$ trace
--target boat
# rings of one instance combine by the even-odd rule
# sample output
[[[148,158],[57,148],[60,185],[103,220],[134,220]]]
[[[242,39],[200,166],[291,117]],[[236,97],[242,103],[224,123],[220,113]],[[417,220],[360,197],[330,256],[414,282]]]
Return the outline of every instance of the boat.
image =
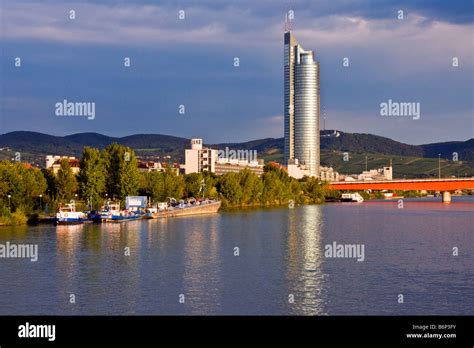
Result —
[[[384,199],[388,200],[389,199],[401,199],[405,197],[403,196],[398,196],[393,193],[387,192],[389,193],[384,193],[383,196],[384,194]]]
[[[141,214],[136,213],[131,211],[123,210],[122,210],[117,214],[112,214],[111,218],[106,220],[106,222],[123,222],[137,220],[142,218]]]
[[[136,220],[140,219],[144,217],[143,215],[136,211],[126,210],[121,210],[119,203],[113,203],[107,202],[106,206],[99,212],[99,218],[101,222],[122,222]]]
[[[353,202],[360,203],[364,201],[363,197],[357,192],[355,193],[343,193],[341,197],[341,202]]]
[[[87,212],[88,219],[95,223],[100,223],[101,221],[101,212],[96,210],[92,210]]]
[[[191,199],[187,201],[182,200],[176,203],[176,200],[170,200],[170,203],[166,204],[159,203],[158,206],[162,208],[151,214],[153,218],[163,218],[183,216],[196,215],[208,214],[213,213],[217,213],[221,206],[222,201],[210,199],[203,199],[199,200],[195,199]]]
[[[90,221],[85,213],[76,211],[74,203],[69,203],[64,206],[60,207],[55,219],[55,224],[60,225],[64,225],[81,224]]]

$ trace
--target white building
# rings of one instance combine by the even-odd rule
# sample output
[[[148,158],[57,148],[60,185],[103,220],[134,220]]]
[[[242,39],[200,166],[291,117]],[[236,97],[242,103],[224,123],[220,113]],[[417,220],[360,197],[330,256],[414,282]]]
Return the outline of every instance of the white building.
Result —
[[[288,159],[287,169],[288,175],[296,179],[300,179],[304,177],[305,176],[310,176],[310,171],[308,167],[299,163],[297,159],[290,159],[289,161]]]
[[[339,173],[332,168],[333,167],[327,167],[323,166],[321,167],[320,168],[320,180],[325,181],[339,181]]]
[[[374,169],[366,171],[364,171],[360,174],[358,176],[358,180],[392,180],[393,178],[393,173],[392,168],[391,166],[387,166],[379,169]]]
[[[204,171],[208,171],[215,172],[215,165],[217,157],[217,150],[208,148],[203,148],[202,139],[191,139],[191,149],[185,149],[185,174],[198,173]]]
[[[360,174],[341,176],[341,180],[348,181],[352,181],[357,180],[361,181],[382,180],[393,180],[393,167],[391,166],[381,168],[377,169],[373,169],[366,171],[364,171]]]
[[[247,169],[257,175],[262,175],[264,172],[264,160],[241,160],[223,157],[218,157],[215,166],[215,173],[218,175],[222,175],[229,172],[239,172],[245,169]]]

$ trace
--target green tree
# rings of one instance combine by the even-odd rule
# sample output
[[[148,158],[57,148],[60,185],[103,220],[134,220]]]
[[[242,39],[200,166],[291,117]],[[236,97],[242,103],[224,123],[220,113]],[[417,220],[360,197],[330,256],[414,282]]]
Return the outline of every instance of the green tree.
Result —
[[[304,181],[303,188],[305,193],[309,198],[312,203],[323,203],[324,201],[324,196],[325,188],[323,184],[317,178],[311,177],[309,178],[305,178],[306,180]]]
[[[284,185],[284,184],[280,179],[278,171],[268,171],[263,174],[263,192],[262,199],[265,204],[281,204],[285,200],[289,198],[287,194],[286,195],[287,190]]]
[[[261,179],[255,174],[247,169],[245,169],[239,172],[240,181],[240,185],[242,192],[241,204],[254,204],[259,203],[263,193],[263,183]]]
[[[46,181],[41,171],[37,168],[26,167],[24,163],[18,162],[12,163],[8,161],[2,161],[0,164],[0,214],[4,215],[19,209],[25,213],[29,213],[35,206],[39,207],[39,195],[43,195],[47,187]]]
[[[202,190],[201,192],[202,182],[204,178],[201,174],[202,173],[192,173],[184,176],[185,188],[187,198],[188,197],[198,197],[202,196]]]
[[[138,162],[134,152],[131,148],[114,143],[105,148],[102,153],[105,165],[107,175],[106,182],[106,189],[109,197],[113,197],[123,202],[124,202],[127,195],[134,195],[138,192],[140,176],[138,166]]]
[[[145,181],[145,189],[143,192],[145,195],[150,197],[153,202],[163,201],[163,196],[165,195],[164,184],[164,174],[159,172],[148,172],[144,173]]]
[[[174,171],[170,170],[166,170],[163,174],[164,181],[163,185],[164,189],[163,196],[161,197],[161,201],[166,201],[170,197],[178,199],[178,200],[184,196],[185,188],[185,184],[184,179],[182,175],[176,175]]]
[[[204,197],[213,199],[217,199],[219,195],[219,194],[216,187],[217,182],[217,178],[216,174],[209,171],[205,171],[201,173],[201,174],[204,180],[205,187],[204,188]],[[203,194],[202,192],[201,192],[200,193],[201,198]]]
[[[242,197],[242,190],[241,190],[239,177],[237,173],[226,173],[219,177],[218,184],[217,188],[226,204],[224,205],[239,205]]]
[[[69,163],[68,159],[65,158],[61,160],[60,165],[56,178],[56,183],[57,199],[61,202],[66,202],[70,201],[73,197],[78,187],[76,176],[73,172]]]
[[[106,175],[105,168],[105,162],[98,149],[88,147],[84,147],[80,166],[81,168],[78,177],[79,188],[81,196],[86,200],[88,200],[93,209],[97,209],[101,205],[103,196],[105,192]]]

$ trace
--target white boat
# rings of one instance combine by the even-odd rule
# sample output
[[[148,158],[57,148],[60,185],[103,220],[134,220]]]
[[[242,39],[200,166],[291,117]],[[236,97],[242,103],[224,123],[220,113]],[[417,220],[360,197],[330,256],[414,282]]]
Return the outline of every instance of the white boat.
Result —
[[[85,222],[89,220],[86,214],[82,212],[76,212],[74,203],[69,203],[62,207],[61,206],[56,216],[55,223],[59,225],[74,224],[80,224]]]
[[[357,192],[355,193],[343,193],[341,197],[341,202],[353,202],[360,203],[364,201],[363,197]]]
[[[401,199],[405,197],[403,196],[397,196],[393,194],[395,193],[391,193],[390,192],[382,194],[384,195],[384,199]]]

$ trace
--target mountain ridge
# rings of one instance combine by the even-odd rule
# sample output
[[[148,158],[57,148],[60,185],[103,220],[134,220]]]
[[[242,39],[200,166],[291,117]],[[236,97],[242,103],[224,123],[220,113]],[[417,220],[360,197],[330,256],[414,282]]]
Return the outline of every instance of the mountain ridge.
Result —
[[[77,133],[64,136],[56,136],[38,132],[24,131],[16,131],[0,135],[0,147],[7,147],[16,151],[22,151],[34,154],[56,154],[80,156],[84,146],[103,148],[109,144],[115,142],[131,147],[132,149],[151,150],[165,154],[171,153],[181,157],[179,153],[184,154],[184,149],[189,148],[189,139],[170,135],[156,134],[134,134],[122,137],[113,137],[93,132]],[[474,138],[463,141],[451,141],[418,145],[407,144],[381,136],[365,133],[349,133],[338,131],[339,137],[321,137],[321,150],[341,152],[391,155],[433,158],[437,158],[439,153],[443,158],[451,158],[456,152],[460,161],[474,161]],[[227,147],[236,149],[253,150],[265,155],[281,155],[283,151],[283,138],[265,138],[242,142],[237,142],[210,144],[208,146],[220,149]],[[322,131],[326,134],[333,131]]]

